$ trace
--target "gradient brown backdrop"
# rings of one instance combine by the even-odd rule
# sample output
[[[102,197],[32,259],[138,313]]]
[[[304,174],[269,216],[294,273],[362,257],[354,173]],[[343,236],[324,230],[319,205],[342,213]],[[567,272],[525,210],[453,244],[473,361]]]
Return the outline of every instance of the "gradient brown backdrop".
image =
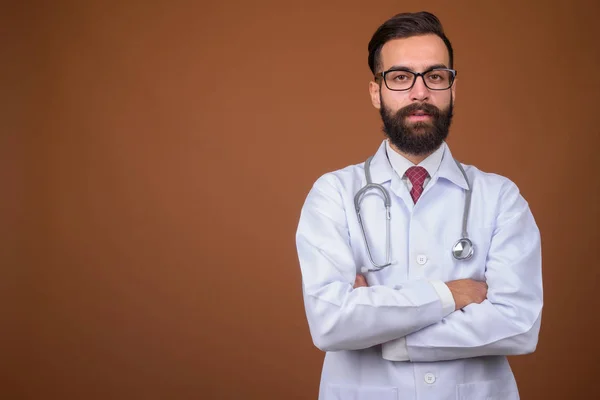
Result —
[[[439,15],[454,45],[459,73],[455,121],[449,142],[459,160],[509,177],[519,185],[541,227],[544,259],[545,309],[538,351],[532,355],[510,358],[524,399],[600,399],[597,371],[599,325],[598,256],[598,107],[600,88],[599,3],[595,1],[409,2],[383,0],[376,2],[296,2],[68,1],[6,3],[0,15],[1,71],[0,106],[0,324],[0,398],[5,399],[316,399],[323,354],[312,346],[304,314],[294,236],[301,206],[314,180],[322,173],[361,161],[374,152],[382,139],[379,117],[368,101],[367,43],[377,26],[396,12],[426,9]]]

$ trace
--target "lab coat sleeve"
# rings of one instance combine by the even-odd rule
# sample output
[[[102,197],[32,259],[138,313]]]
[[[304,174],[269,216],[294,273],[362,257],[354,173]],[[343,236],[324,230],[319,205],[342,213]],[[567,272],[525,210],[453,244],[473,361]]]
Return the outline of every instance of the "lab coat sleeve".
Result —
[[[514,355],[532,353],[536,348],[540,329],[543,300],[540,234],[531,212],[526,202],[520,195],[515,185],[509,181],[499,204],[500,209],[486,260],[485,278],[488,286],[487,299],[480,304],[472,304],[452,313],[441,321],[411,334],[406,337],[409,359],[415,362],[438,361],[492,355]]]
[[[440,298],[432,284],[426,280],[411,281],[400,287],[371,286],[353,289],[357,268],[351,247],[346,212],[355,212],[345,209],[341,193],[341,183],[336,176],[329,174],[318,179],[310,192],[303,207],[296,236],[296,241],[302,277],[302,284],[305,308],[310,331],[314,344],[323,351],[351,350],[363,349],[401,337],[439,321],[445,316]]]
[[[381,348],[382,350],[382,357],[389,361],[409,361],[408,349],[406,345],[406,337],[402,337],[382,344]],[[434,287],[442,301],[444,315],[448,315],[455,310],[455,303],[451,290],[441,281],[429,281]]]

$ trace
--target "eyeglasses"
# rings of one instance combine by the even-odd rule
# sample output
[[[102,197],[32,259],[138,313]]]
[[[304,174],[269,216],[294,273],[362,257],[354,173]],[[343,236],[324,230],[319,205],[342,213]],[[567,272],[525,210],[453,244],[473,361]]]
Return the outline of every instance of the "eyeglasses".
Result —
[[[427,88],[431,90],[447,90],[453,85],[457,72],[456,70],[445,68],[433,68],[423,72],[419,73],[406,69],[396,68],[375,74],[375,80],[383,78],[387,89],[394,91],[406,91],[411,89],[415,84],[417,77],[422,77],[424,83]]]

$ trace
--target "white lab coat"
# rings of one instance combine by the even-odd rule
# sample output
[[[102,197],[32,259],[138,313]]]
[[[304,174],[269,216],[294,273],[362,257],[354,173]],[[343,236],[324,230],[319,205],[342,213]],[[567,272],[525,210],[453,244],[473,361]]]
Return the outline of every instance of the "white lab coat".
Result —
[[[517,386],[506,356],[530,353],[536,348],[540,326],[542,305],[541,251],[539,231],[527,203],[514,183],[499,175],[485,173],[472,166],[463,166],[473,188],[467,233],[475,245],[475,255],[469,261],[456,261],[451,254],[451,248],[461,235],[466,183],[447,146],[438,172],[432,178],[415,206],[407,188],[389,164],[383,141],[371,164],[372,181],[382,184],[390,193],[392,258],[395,264],[381,271],[366,273],[369,287],[353,289],[354,281],[362,266],[370,265],[354,206],[354,194],[366,184],[363,163],[325,174],[315,182],[302,209],[296,239],[302,277],[305,308],[311,335],[316,346],[326,352],[322,373],[319,400],[397,400],[492,399],[513,400],[519,398]],[[440,297],[430,281],[446,282],[463,278],[485,280],[489,287],[486,301],[445,315]],[[381,196],[373,192],[362,199],[361,212],[375,261],[381,263],[385,260],[385,209]],[[410,361],[399,362],[382,359],[381,345],[404,337]]]

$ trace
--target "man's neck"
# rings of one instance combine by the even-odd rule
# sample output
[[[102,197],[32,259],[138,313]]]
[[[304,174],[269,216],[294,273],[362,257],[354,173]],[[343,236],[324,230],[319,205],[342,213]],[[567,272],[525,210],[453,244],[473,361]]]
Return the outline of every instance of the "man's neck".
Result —
[[[410,154],[403,152],[396,147],[393,143],[389,142],[391,148],[396,152],[402,156],[407,159],[415,165],[419,164],[429,156],[434,153],[437,149],[434,150],[428,153],[426,153],[422,155],[418,155]]]

